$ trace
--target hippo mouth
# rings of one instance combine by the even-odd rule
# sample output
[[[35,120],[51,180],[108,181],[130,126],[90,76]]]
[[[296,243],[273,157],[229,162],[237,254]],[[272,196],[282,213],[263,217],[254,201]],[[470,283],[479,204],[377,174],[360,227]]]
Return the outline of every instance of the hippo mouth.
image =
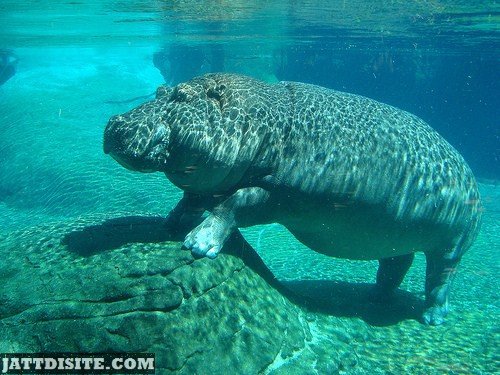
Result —
[[[127,169],[133,171],[137,171],[145,173],[151,173],[156,171],[154,169],[150,169],[139,167],[136,166],[138,165],[133,165],[126,161],[126,159],[122,157],[118,154],[111,152],[110,151],[110,156],[122,166]]]

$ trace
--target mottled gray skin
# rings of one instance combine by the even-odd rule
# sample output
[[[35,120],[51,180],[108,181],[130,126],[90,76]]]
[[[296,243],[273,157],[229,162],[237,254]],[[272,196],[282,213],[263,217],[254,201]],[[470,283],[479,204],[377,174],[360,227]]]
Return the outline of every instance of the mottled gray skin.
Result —
[[[448,291],[453,274],[462,256],[472,243],[479,229],[480,217],[480,198],[473,174],[459,153],[421,119],[406,112],[361,96],[330,90],[312,85],[290,82],[267,84],[247,77],[228,74],[209,74],[171,88],[160,86],[155,99],[109,121],[104,134],[104,151],[129,169],[145,172],[160,171],[165,173],[169,180],[184,191],[184,196],[167,218],[173,226],[199,219],[205,210],[210,213],[203,222],[188,233],[183,245],[195,254],[215,258],[230,234],[239,227],[276,222],[282,224],[300,241],[313,250],[332,256],[350,259],[378,259],[380,264],[374,295],[384,299],[398,287],[411,264],[414,252],[423,251],[427,259],[425,324],[441,324],[448,309]]]

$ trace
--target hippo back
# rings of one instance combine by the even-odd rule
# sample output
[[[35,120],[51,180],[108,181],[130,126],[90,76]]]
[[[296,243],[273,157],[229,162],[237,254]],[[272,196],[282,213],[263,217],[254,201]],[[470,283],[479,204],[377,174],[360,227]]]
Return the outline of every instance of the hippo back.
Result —
[[[290,110],[292,125],[285,136],[286,142],[278,146],[280,150],[279,174],[277,178],[281,183],[304,193],[329,197],[339,201],[353,201],[382,206],[388,214],[403,222],[428,222],[447,227],[462,238],[464,249],[470,246],[478,231],[481,209],[479,194],[475,179],[468,165],[459,153],[423,120],[407,112],[362,96],[340,92],[302,83],[282,82],[288,91],[293,104]]]

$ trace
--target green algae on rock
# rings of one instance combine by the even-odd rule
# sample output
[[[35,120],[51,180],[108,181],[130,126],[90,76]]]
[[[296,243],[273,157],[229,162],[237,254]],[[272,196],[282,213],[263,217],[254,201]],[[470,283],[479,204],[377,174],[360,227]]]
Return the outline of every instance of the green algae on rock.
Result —
[[[216,260],[195,259],[176,242],[142,243],[125,244],[113,250],[89,252],[86,256],[74,251],[82,248],[67,239],[68,234],[80,232],[99,223],[94,220],[81,220],[76,224],[43,225],[20,233],[12,233],[2,238],[2,261],[0,270],[3,286],[0,296],[0,336],[8,339],[0,342],[0,352],[114,352],[127,351],[156,353],[158,370],[162,373],[206,373],[229,370],[239,373],[257,373],[264,370],[279,356],[299,350],[304,346],[304,333],[299,317],[300,309],[291,303],[269,284],[242,259],[230,254],[223,255]],[[114,226],[101,223],[111,237]]]

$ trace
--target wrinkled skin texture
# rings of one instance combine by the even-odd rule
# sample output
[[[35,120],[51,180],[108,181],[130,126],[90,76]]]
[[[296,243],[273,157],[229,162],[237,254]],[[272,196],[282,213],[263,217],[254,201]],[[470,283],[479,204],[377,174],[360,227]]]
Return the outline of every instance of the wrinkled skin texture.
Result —
[[[479,229],[480,219],[480,201],[476,183],[471,171],[459,153],[422,120],[404,111],[363,97],[290,81],[269,85],[248,77],[226,74],[209,74],[171,88],[160,86],[156,99],[120,116],[111,117],[104,134],[104,150],[128,169],[146,172],[157,171],[164,172],[169,180],[184,191],[184,197],[169,215],[168,221],[172,228],[183,226],[190,228],[183,245],[199,256],[216,257],[229,235],[239,227],[276,222],[282,224],[300,241],[313,250],[336,257],[351,259],[378,259],[380,264],[373,296],[385,300],[399,286],[411,264],[414,252],[423,251],[427,259],[426,298],[427,307],[422,318],[425,323],[434,325],[442,323],[447,312],[449,286],[461,257],[471,245]],[[205,210],[209,215],[196,227]]]

